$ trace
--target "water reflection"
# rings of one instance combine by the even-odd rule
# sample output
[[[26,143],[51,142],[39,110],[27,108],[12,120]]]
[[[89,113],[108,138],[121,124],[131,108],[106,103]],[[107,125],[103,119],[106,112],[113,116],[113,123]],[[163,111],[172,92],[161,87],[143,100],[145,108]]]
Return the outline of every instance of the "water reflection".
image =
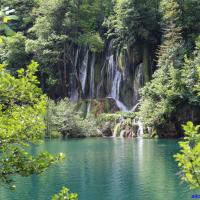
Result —
[[[176,177],[177,167],[172,156],[178,149],[176,140],[151,140],[114,138],[112,139],[89,139],[81,140],[59,141],[55,140],[46,142],[40,146],[30,148],[30,151],[35,154],[41,151],[47,150],[53,153],[65,152],[67,158],[63,163],[54,166],[41,176],[34,176],[27,178],[16,177],[17,185],[17,191],[13,193],[3,188],[0,188],[0,200],[19,200],[23,199],[30,200],[46,200],[60,189],[63,185],[68,186],[71,190],[79,193],[79,200],[147,200],[173,200],[177,199],[186,200],[191,199],[192,193],[198,193],[198,191],[189,191],[185,185],[180,185],[180,179]]]

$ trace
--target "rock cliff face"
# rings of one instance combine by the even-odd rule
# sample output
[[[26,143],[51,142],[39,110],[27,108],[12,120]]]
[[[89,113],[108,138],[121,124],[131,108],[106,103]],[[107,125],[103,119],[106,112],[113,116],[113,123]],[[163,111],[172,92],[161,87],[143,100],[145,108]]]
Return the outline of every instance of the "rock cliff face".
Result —
[[[157,127],[157,135],[158,133],[159,137],[172,138],[182,137],[184,133],[182,127],[182,125],[188,123],[186,122],[191,121],[195,124],[200,124],[200,108],[197,106],[191,106],[186,103],[185,104],[181,104],[181,105],[177,107],[177,111],[173,113],[170,120],[161,127]]]

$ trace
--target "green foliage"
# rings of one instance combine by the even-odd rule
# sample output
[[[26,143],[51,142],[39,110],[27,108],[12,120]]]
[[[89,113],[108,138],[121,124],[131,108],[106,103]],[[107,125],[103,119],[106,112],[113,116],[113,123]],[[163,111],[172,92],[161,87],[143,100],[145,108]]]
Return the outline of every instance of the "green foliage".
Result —
[[[1,35],[3,34],[5,36],[11,36],[15,35],[15,32],[11,29],[9,25],[10,25],[9,22],[15,20],[19,19],[18,18],[18,17],[14,15],[9,15],[15,11],[16,10],[9,10],[9,7],[7,7],[3,9],[0,9],[0,45],[2,45],[4,42],[5,37],[2,37]]]
[[[0,11],[0,32],[2,32],[5,34],[3,35],[9,36],[13,36],[15,33],[8,25],[9,22],[13,20],[17,20],[18,18],[18,17],[14,15],[9,15],[15,11],[13,10],[9,10],[8,6],[7,8],[5,8],[1,10]]]
[[[200,100],[197,94],[196,88],[196,84],[198,84],[199,80],[197,71],[200,64],[199,62],[200,52],[198,46],[198,40],[196,49],[190,59],[186,57],[184,58],[182,39],[180,32],[181,29],[178,25],[179,13],[179,8],[177,3],[173,0],[163,0],[161,6],[162,4],[163,19],[165,26],[164,40],[160,48],[159,52],[158,65],[160,68],[154,73],[152,82],[146,84],[144,88],[141,91],[141,95],[142,97],[139,115],[144,121],[145,125],[152,126],[158,126],[163,124],[170,119],[171,114],[176,111],[177,106],[182,103],[186,102],[190,105],[200,105]]]
[[[137,113],[127,112],[118,112],[114,113],[102,113],[102,114],[98,116],[97,120],[98,124],[104,123],[109,121],[110,122],[115,122],[115,123],[119,122],[119,120],[123,118],[124,119],[131,120],[135,118],[136,114]]]
[[[116,113],[113,114],[109,113],[111,114],[106,113],[102,113],[102,114],[98,116],[97,121],[98,126],[101,126],[107,122],[110,122],[116,124],[119,120],[121,118],[121,114],[119,113],[120,114]]]
[[[180,149],[181,147],[180,153],[176,154],[175,157],[176,161],[177,161],[182,173],[181,174],[181,178],[182,180],[187,182],[193,188],[200,188],[200,133],[200,126],[194,126],[192,122],[188,122],[187,124],[183,126],[183,128],[185,132],[185,136],[184,141],[180,142],[179,141]]]
[[[177,0],[178,4],[179,2],[181,13],[181,15],[179,23],[180,24],[182,28],[183,34],[187,41],[187,45],[188,51],[190,51],[192,50],[194,46],[194,42],[200,32],[200,23],[199,19],[200,7],[200,1],[198,0]]]
[[[52,130],[53,131],[57,131],[59,132],[65,137],[73,138],[80,137],[95,136],[96,134],[95,124],[94,120],[90,119],[83,119],[75,109],[76,105],[68,100],[69,99],[64,99],[57,102],[52,101],[54,100],[49,100],[48,105],[46,117],[47,129],[47,135],[51,135]]]
[[[51,200],[78,200],[78,195],[75,193],[71,193],[68,188],[64,187],[63,187],[59,193],[54,195]]]
[[[19,65],[20,65],[24,67],[27,65],[30,60],[29,61],[29,57],[25,50],[25,46],[26,38],[22,33],[16,33],[14,36],[10,37],[6,37],[4,38],[4,42],[1,47],[0,50],[0,62],[10,67],[15,68],[17,69]]]
[[[111,128],[112,126],[114,133],[117,135],[115,136],[119,136],[120,133],[123,127],[121,127],[123,121],[123,125],[126,126],[132,127],[133,125],[133,121],[136,116],[136,113],[130,112],[117,112],[115,113],[103,113],[98,116],[96,122],[99,128],[101,129],[105,124],[107,122],[111,123]]]
[[[98,33],[94,34],[88,33],[90,34],[84,34],[79,37],[79,39],[78,43],[84,45],[89,46],[89,49],[93,52],[99,52],[103,49],[104,45],[104,43],[99,34]]]
[[[195,89],[198,93],[199,97],[200,95],[200,65],[197,69],[198,75],[198,81],[196,85],[195,84]]]
[[[53,156],[45,152],[43,152],[38,155],[34,156],[28,153],[25,149],[31,144],[40,142],[43,138],[45,126],[43,118],[45,113],[46,103],[46,96],[42,93],[41,89],[37,87],[38,81],[35,74],[38,70],[38,63],[32,62],[27,68],[27,70],[21,69],[17,71],[17,77],[12,76],[5,68],[2,64],[0,67],[0,135],[0,182],[7,184],[12,184],[12,177],[15,175],[28,176],[34,174],[39,174],[46,170],[53,163],[63,158],[62,154],[56,157]]]
[[[108,29],[108,38],[114,39],[114,43],[118,46],[130,46],[136,43],[147,43],[152,44],[156,43],[159,39],[160,35],[159,19],[158,2],[153,0],[146,2],[148,1],[125,0],[120,1],[116,1],[114,12],[114,15],[112,15],[105,21],[105,25]]]
[[[163,14],[163,26],[164,30],[163,41],[159,49],[158,56],[158,66],[164,68],[169,68],[170,66],[171,65],[175,67],[179,67],[182,63],[183,56],[184,54],[183,50],[183,45],[181,33],[182,27],[180,27],[178,21],[180,18],[180,10],[179,5],[176,0],[162,0],[161,3],[161,10]]]
[[[103,5],[98,1],[96,0],[92,2],[84,1],[83,2],[74,0],[73,1],[65,0],[59,0],[55,1],[51,0],[52,1],[40,1],[39,6],[35,11],[36,19],[35,24],[30,30],[30,32],[34,33],[40,42],[44,40],[47,42],[51,40],[52,36],[56,35],[57,39],[64,36],[67,38],[61,42],[71,41],[77,44],[86,45],[90,47],[92,51],[97,51],[103,48],[103,42],[98,32],[98,26],[99,20],[102,21],[101,14],[102,10],[100,10]],[[54,40],[55,44],[57,42]],[[101,2],[102,4],[103,0]]]
[[[44,1],[42,0],[37,2],[37,6],[34,7],[32,14],[35,20],[33,25],[29,30],[29,38],[26,42],[26,51],[34,56],[34,59],[38,61],[43,66],[42,70],[42,74],[44,74],[44,78],[48,88],[49,89],[56,85],[61,85],[63,96],[67,96],[67,67],[70,66],[70,70],[75,74],[76,82],[80,82],[74,59],[74,52],[77,47],[89,48],[93,52],[101,52],[104,46],[104,42],[101,36],[101,24],[104,19],[104,15],[108,12],[107,8],[103,10],[108,3],[112,0],[103,0],[99,1],[97,0],[91,1],[83,0],[85,1],[71,0],[54,0]]]
[[[10,11],[10,9],[15,10],[15,14],[17,17],[17,21],[11,24],[11,28],[17,32],[19,31],[23,32],[22,31],[26,32],[28,28],[32,25],[33,21],[33,18],[31,14],[32,10],[34,6],[37,6],[36,1],[37,0],[23,0],[23,2],[20,0],[1,0],[1,6],[3,6],[3,8],[8,8]]]
[[[151,126],[157,126],[165,123],[170,117],[171,113],[176,111],[177,106],[184,102],[186,102],[191,105],[200,105],[200,99],[197,93],[197,88],[196,90],[197,85],[200,81],[197,71],[198,71],[198,64],[197,66],[198,55],[194,60],[190,60],[186,58],[184,63],[182,69],[178,69],[172,66],[167,66],[169,67],[167,70],[159,69],[155,72],[153,80],[144,87],[141,91],[142,98],[139,115],[143,120],[146,125]]]

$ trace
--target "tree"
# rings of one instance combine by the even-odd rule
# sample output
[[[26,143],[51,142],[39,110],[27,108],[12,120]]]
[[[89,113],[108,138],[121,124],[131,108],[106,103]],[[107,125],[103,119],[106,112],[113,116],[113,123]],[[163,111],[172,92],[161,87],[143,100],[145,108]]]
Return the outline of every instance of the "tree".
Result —
[[[158,66],[161,68],[169,69],[171,65],[172,66],[177,68],[181,66],[183,58],[183,52],[181,52],[181,49],[183,49],[183,39],[181,34],[182,28],[179,24],[179,21],[181,14],[180,10],[179,5],[176,0],[162,0],[160,8],[163,15],[163,30],[164,28],[163,40],[162,44],[160,46],[158,53]]]
[[[23,67],[24,67],[29,63],[31,59],[29,54],[27,52],[26,54],[25,46],[26,38],[23,34],[18,32],[14,35],[10,37],[4,37],[4,41],[1,45],[0,52],[0,63],[7,65],[7,66],[9,69],[14,68],[15,70],[19,69],[19,65]]]
[[[10,36],[12,36],[16,33],[9,27],[8,23],[12,20],[16,20],[19,18],[15,15],[10,15],[14,12],[15,12],[14,8],[13,10],[11,10],[7,7],[5,8],[0,10],[0,35],[2,35],[3,32],[3,35]],[[3,41],[3,38],[1,37],[0,38],[0,43],[4,42]]]
[[[32,26],[34,18],[32,15],[32,11],[34,7],[37,7],[38,1],[39,0],[22,0],[24,1],[18,0],[8,0],[10,1],[5,0],[1,0],[1,5],[3,8],[14,9],[15,11],[15,15],[18,16],[18,20],[13,22],[12,21],[11,28],[16,31],[14,32],[19,32],[19,31],[24,33],[27,34],[27,30]]]
[[[178,153],[174,156],[181,170],[181,179],[186,182],[193,188],[200,188],[200,133],[200,125],[196,126],[191,122],[189,122],[185,125],[183,125],[183,129],[185,130],[185,134],[184,141],[180,142],[179,141],[180,148],[181,148],[179,153]]]
[[[83,94],[81,87],[78,70],[74,59],[77,47],[89,47],[90,50],[95,52],[102,50],[104,44],[98,31],[97,21],[101,12],[98,1],[88,1],[72,0],[74,1],[66,0],[58,0],[52,1],[40,1],[37,8],[35,10],[35,25],[28,31],[34,36],[26,42],[27,51],[33,54],[34,58],[40,62],[42,66],[45,66],[43,71],[51,80],[62,88],[62,96],[66,98],[70,79],[69,74],[73,74],[78,83],[80,96],[84,95]],[[48,67],[48,71],[44,69]]]
[[[198,0],[178,0],[178,2],[180,6],[181,15],[179,24],[182,28],[182,30],[184,38],[187,38],[187,51],[189,52],[193,50],[195,45],[195,40],[198,36],[200,32],[199,11],[200,13],[200,1]]]
[[[141,103],[139,115],[143,119],[145,124],[151,126],[156,126],[162,124],[165,120],[168,115],[176,106],[171,104],[174,102],[180,94],[180,91],[176,90],[179,88],[180,71],[176,69],[179,68],[181,64],[184,55],[180,52],[182,43],[181,40],[180,29],[177,25],[177,21],[180,14],[178,5],[175,0],[162,0],[161,3],[161,8],[163,15],[164,32],[163,41],[160,47],[158,54],[158,63],[159,69],[155,71],[152,81],[146,84],[146,85],[141,91]]]
[[[35,74],[38,70],[38,63],[32,62],[27,68],[27,70],[21,69],[17,71],[17,76],[15,77],[10,74],[3,65],[0,65],[0,136],[0,181],[4,184],[12,186],[12,177],[15,175],[28,176],[34,174],[39,174],[46,170],[50,165],[64,158],[62,154],[55,157],[45,152],[43,152],[38,155],[32,155],[25,149],[32,144],[38,143],[43,139],[45,126],[43,118],[45,113],[46,103],[46,96],[42,94],[41,89],[37,87],[38,81]]]
[[[190,120],[186,125],[183,125],[183,130],[184,128],[185,134],[184,140],[185,141],[179,142],[180,149],[179,153],[178,153],[174,156],[176,161],[178,162],[178,165],[181,171],[181,179],[186,182],[193,188],[200,188],[200,125],[195,126]],[[193,89],[194,90],[198,92],[198,96],[200,96],[200,69],[198,64],[198,74],[197,83]],[[197,50],[200,46],[198,41],[197,43]]]
[[[179,25],[179,17],[181,13],[179,7],[179,6],[175,0],[163,0],[161,3],[161,8],[163,15],[164,31],[163,42],[160,47],[158,55],[158,68],[153,75],[152,81],[145,86],[141,91],[141,102],[139,114],[142,119],[147,126],[156,127],[156,128],[161,127],[169,123],[176,123],[176,127],[180,127],[182,123],[186,123],[186,121],[181,123],[176,121],[178,109],[183,105],[194,106],[200,106],[200,101],[199,97],[195,88],[199,81],[198,77],[199,55],[199,39],[197,39],[196,45],[196,49],[189,55],[184,57],[185,50],[184,41],[181,32],[181,28]]]

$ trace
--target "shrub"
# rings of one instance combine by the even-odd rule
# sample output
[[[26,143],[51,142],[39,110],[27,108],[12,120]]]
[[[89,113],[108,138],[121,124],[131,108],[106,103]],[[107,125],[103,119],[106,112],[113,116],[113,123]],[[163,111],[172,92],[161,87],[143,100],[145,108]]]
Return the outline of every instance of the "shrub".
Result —
[[[52,132],[58,131],[63,137],[74,138],[91,136],[95,136],[96,134],[95,124],[94,120],[90,119],[85,119],[80,116],[80,112],[79,114],[75,109],[76,104],[75,104],[71,102],[67,99],[66,98],[55,103],[53,100],[49,100],[47,108],[46,118],[47,130],[46,132],[47,136],[50,136]]]

